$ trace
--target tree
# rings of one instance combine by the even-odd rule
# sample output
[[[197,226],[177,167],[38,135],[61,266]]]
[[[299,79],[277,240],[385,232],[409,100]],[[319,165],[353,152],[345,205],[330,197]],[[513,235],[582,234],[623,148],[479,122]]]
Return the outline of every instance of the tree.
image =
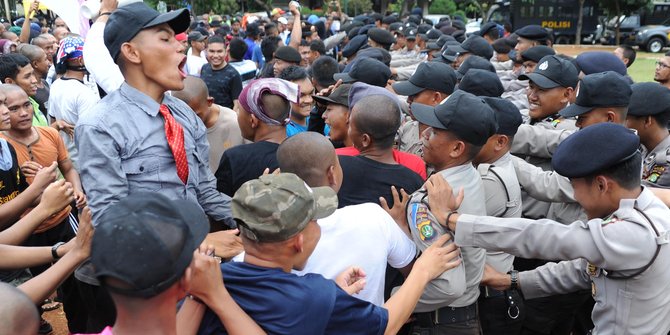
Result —
[[[372,1],[368,0],[349,0],[346,8],[348,16],[354,16],[365,13],[371,11],[373,6]]]
[[[452,0],[433,0],[430,5],[430,13],[433,14],[451,14],[456,11],[457,7],[455,2]]]
[[[581,42],[581,35],[583,23],[583,9],[585,1],[586,0],[579,0],[578,16],[577,27],[576,25],[575,44],[580,46]]]
[[[623,15],[629,15],[636,11],[648,6],[651,4],[651,0],[598,0],[598,4],[604,9],[608,16],[608,20],[613,17],[615,18],[615,28],[616,44],[619,45],[620,43],[620,27],[621,21],[619,18]]]

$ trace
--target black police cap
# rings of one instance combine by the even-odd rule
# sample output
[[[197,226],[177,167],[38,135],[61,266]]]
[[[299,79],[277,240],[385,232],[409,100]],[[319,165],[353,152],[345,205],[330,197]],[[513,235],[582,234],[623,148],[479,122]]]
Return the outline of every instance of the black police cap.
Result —
[[[494,73],[496,73],[495,67],[491,63],[490,61],[481,57],[474,55],[469,56],[471,57],[466,58],[463,62],[459,67],[456,75],[459,79],[463,77],[469,70],[474,69],[480,69],[488,71]]]
[[[551,56],[546,56],[541,59],[533,72],[519,76],[519,80],[530,80],[536,85],[544,89],[549,89],[557,87],[570,87],[575,88],[578,82],[578,72],[575,66],[570,61],[555,55],[549,55]]]
[[[494,135],[497,130],[497,125],[493,111],[489,105],[481,98],[463,91],[457,90],[442,103],[434,107],[414,102],[411,106],[412,113],[420,123],[436,128],[446,130],[456,134],[459,138],[468,143],[479,146],[484,145],[490,136]]]
[[[499,97],[504,93],[504,88],[496,73],[480,69],[470,69],[463,77],[458,85],[458,89],[478,96]]]
[[[370,39],[378,43],[385,45],[389,45],[394,43],[395,39],[392,33],[387,30],[379,28],[372,28],[368,30],[367,34]]]
[[[491,59],[493,55],[493,49],[489,43],[482,37],[477,35],[472,35],[465,40],[457,50],[460,53],[471,53],[478,56],[482,57],[486,59]]]
[[[521,56],[524,61],[532,61],[538,63],[543,57],[557,54],[553,48],[543,45],[538,45],[540,46],[535,46],[528,49],[521,53]]]
[[[637,155],[640,142],[638,136],[631,130],[619,124],[606,122],[588,126],[568,137],[559,145],[552,157],[552,168],[559,174],[569,178],[582,178],[596,175],[607,169],[619,164]]]
[[[406,96],[410,96],[415,95],[426,89],[428,89],[447,94],[448,95],[453,93],[456,82],[456,74],[452,67],[446,64],[437,62],[424,62],[419,65],[413,75],[406,81],[395,82],[392,87],[396,93]]]
[[[289,62],[299,64],[302,60],[302,59],[299,52],[294,48],[287,46],[282,46],[278,48],[277,48],[274,54],[274,58],[275,58]]]
[[[670,89],[658,83],[652,82],[644,82],[631,85],[632,93],[627,115],[636,116],[648,116],[657,115],[665,113],[670,113]]]
[[[391,75],[391,69],[383,63],[373,58],[363,58],[359,59],[357,58],[354,62],[349,72],[345,73],[336,73],[333,77],[336,81],[341,79],[344,83],[363,82],[370,85],[382,87],[385,87]]]
[[[487,23],[483,25],[478,33],[478,35],[483,36],[488,33],[492,30],[494,29],[498,29],[497,26],[498,25],[494,22],[487,22]]]
[[[523,123],[523,119],[519,110],[513,103],[506,99],[495,97],[483,97],[484,101],[493,109],[498,127],[496,134],[499,134],[511,136],[515,135],[519,126]]]
[[[369,38],[365,35],[358,35],[351,39],[347,44],[342,50],[342,55],[347,58],[350,57],[355,54],[362,48],[367,45],[367,38]]]
[[[545,29],[538,25],[527,25],[514,32],[520,37],[532,40],[540,41],[545,40],[549,38],[549,32]]]
[[[632,91],[630,86],[624,77],[615,72],[608,71],[606,72],[598,73],[585,76],[579,83],[576,93],[576,101],[559,112],[560,115],[567,117],[572,117],[584,114],[595,108],[604,107],[626,107],[630,102]]]

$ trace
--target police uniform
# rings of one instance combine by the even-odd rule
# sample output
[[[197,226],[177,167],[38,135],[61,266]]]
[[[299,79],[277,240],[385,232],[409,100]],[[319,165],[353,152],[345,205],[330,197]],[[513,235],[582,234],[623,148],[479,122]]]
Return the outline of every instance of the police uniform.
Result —
[[[456,225],[455,242],[461,246],[474,246],[510,252],[518,256],[529,256],[565,260],[559,263],[552,263],[519,275],[520,286],[526,298],[531,298],[570,292],[589,288],[596,302],[592,315],[595,327],[592,334],[666,334],[670,329],[670,250],[668,246],[670,224],[670,209],[643,186],[635,199],[621,199],[617,210],[606,217],[574,222],[568,225],[550,220],[541,220],[484,218],[461,214]],[[639,140],[633,132],[618,124],[602,123],[587,127],[566,140],[557,150],[552,163],[556,171],[571,178],[580,178],[593,175],[617,165],[638,155]]]
[[[398,150],[409,153],[417,155],[421,157],[423,153],[422,150],[422,144],[420,130],[418,121],[413,120],[404,123],[399,129],[398,134]]]
[[[512,160],[512,155],[508,152],[491,163],[480,163],[477,168],[484,186],[486,198],[486,211],[488,216],[508,218],[520,218],[522,210],[521,192]],[[523,311],[523,300],[518,291],[514,290],[499,291],[489,287],[481,286],[479,299],[480,321],[483,334],[519,334],[525,315]],[[522,122],[518,109],[512,104],[503,98],[483,98],[492,108],[495,112],[498,129],[495,133],[510,136],[514,136],[518,127]],[[499,272],[507,273],[513,269],[514,256],[500,251],[486,251],[486,263]]]
[[[483,248],[461,248],[462,262],[458,268],[445,272],[427,285],[415,309],[415,323],[411,332],[417,334],[480,334],[477,312],[477,302],[480,292],[479,287],[487,254]],[[495,133],[496,126],[494,113],[483,100],[463,91],[456,91],[443,103],[434,107],[413,103],[412,110],[418,121],[429,126],[454,132],[466,142],[476,145],[483,145],[489,137]],[[411,195],[407,207],[407,217],[412,237],[418,248],[423,251],[431,245],[439,236],[451,233],[439,223],[431,212],[426,192],[423,188]],[[475,215],[482,215],[486,214],[484,186],[477,170],[469,163],[437,171],[456,189],[463,187],[465,196],[460,209],[468,213],[480,213]]]
[[[670,111],[670,90],[657,83],[647,82],[645,83],[638,83],[631,86],[632,93],[627,115],[630,118],[644,118],[651,116],[659,115],[665,118]],[[643,146],[643,151],[644,155],[642,175],[643,183],[650,186],[670,188],[670,135],[664,126],[665,138],[653,148],[647,148]],[[654,131],[653,127],[651,130],[644,129],[638,131]]]

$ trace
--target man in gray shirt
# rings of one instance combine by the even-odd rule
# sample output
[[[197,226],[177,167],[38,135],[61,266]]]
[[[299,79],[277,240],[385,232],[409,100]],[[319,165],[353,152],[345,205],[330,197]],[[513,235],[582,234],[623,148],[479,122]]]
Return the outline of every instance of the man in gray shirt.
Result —
[[[461,91],[456,91],[444,102],[434,107],[417,103],[412,104],[412,111],[417,120],[428,127],[422,134],[423,146],[423,157],[427,164],[435,169],[439,175],[456,187],[464,190],[465,197],[460,211],[476,215],[485,215],[486,211],[485,191],[479,174],[472,164],[472,160],[491,136],[496,132],[497,126],[493,110],[482,99]],[[483,248],[461,248],[463,265],[442,274],[428,284],[415,309],[415,323],[412,332],[436,334],[479,335],[480,331],[477,308],[477,302],[480,292],[479,287],[486,259],[486,252]],[[436,241],[439,235],[452,234],[440,225],[442,221],[436,220],[426,197],[431,188],[433,177],[428,180],[423,188],[413,193],[410,197],[406,215],[412,237],[420,250],[424,250]]]
[[[104,42],[113,60],[120,68],[125,80],[119,89],[110,93],[88,112],[81,115],[76,126],[75,139],[79,152],[82,183],[87,194],[95,226],[109,207],[124,198],[142,191],[158,192],[168,197],[197,203],[210,218],[230,227],[235,226],[230,208],[230,198],[218,192],[215,187],[215,179],[209,168],[209,148],[204,124],[184,102],[165,93],[170,90],[181,90],[186,73],[182,70],[186,60],[182,44],[175,39],[175,34],[185,31],[189,24],[189,12],[185,9],[161,14],[140,2],[114,9],[104,2],[102,12],[111,12],[104,31]],[[81,281],[80,290],[87,298],[88,307],[76,311],[77,315],[88,320],[86,333],[94,333],[113,323],[115,317],[109,297],[98,287],[89,265],[77,270],[76,277]]]
[[[184,62],[182,47],[174,38],[174,34],[183,31],[189,26],[188,11],[172,12],[161,16],[140,2],[117,9],[110,17],[105,28],[105,43],[116,63],[120,65],[125,81],[119,89],[106,97],[89,112],[80,118],[76,128],[76,140],[80,153],[82,180],[89,198],[95,222],[110,204],[138,191],[148,191],[159,192],[172,198],[189,200],[198,203],[211,218],[231,227],[235,226],[230,211],[230,199],[216,190],[214,177],[209,168],[209,151],[205,126],[193,111],[182,101],[165,94],[166,90],[182,90],[185,75],[182,69]],[[179,143],[173,144],[166,133],[173,130],[184,139]],[[169,39],[169,49],[159,45],[162,39]],[[153,16],[153,20],[143,25],[138,22]],[[163,116],[162,107],[167,107],[168,113]],[[174,128],[174,120],[179,128]]]

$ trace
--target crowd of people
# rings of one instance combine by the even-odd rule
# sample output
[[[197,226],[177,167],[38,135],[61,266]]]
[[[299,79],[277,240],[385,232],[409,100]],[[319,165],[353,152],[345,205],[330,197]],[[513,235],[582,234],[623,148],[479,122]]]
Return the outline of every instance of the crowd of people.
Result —
[[[70,33],[63,20],[21,19],[0,27],[0,290],[0,334],[49,334],[53,329],[41,314],[62,305],[70,334],[669,334],[670,326],[670,144],[670,52],[657,59],[653,82],[634,83],[628,72],[637,50],[623,45],[613,52],[589,51],[572,58],[555,50],[551,31],[530,24],[515,31],[494,22],[485,22],[477,33],[465,34],[465,18],[445,16],[436,23],[424,18],[418,7],[408,15],[370,13],[347,18],[337,1],[323,17],[301,15],[298,3],[270,11],[267,16],[194,14],[183,8],[162,14],[141,2],[119,6],[116,0],[105,0],[85,37]],[[30,4],[29,17],[38,12],[39,2]]]

